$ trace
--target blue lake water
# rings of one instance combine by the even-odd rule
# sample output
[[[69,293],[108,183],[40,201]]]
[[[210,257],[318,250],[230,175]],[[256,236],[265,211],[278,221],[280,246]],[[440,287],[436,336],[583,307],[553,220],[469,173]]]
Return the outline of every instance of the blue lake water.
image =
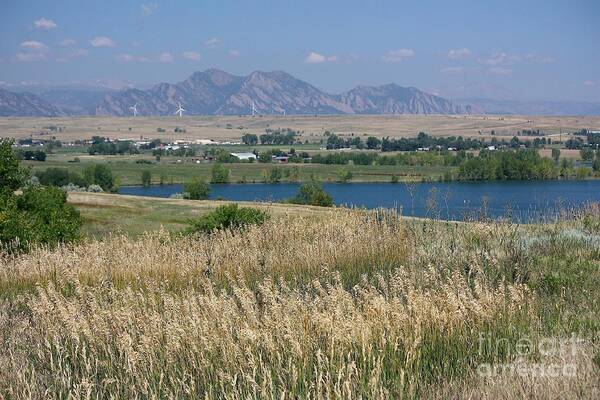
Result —
[[[333,196],[335,204],[355,207],[376,208],[381,207],[399,209],[403,215],[460,220],[470,217],[477,217],[483,213],[489,217],[497,217],[506,216],[518,221],[536,220],[553,217],[559,210],[581,206],[586,203],[600,201],[600,180],[587,180],[585,181],[524,181],[464,183],[466,182],[398,184],[384,183],[350,183],[346,184],[328,183],[323,184],[324,189]],[[300,184],[283,183],[279,184],[211,184],[210,198],[243,201],[276,201],[291,198],[297,193]],[[168,197],[173,194],[182,192],[182,185],[144,186],[124,186],[119,189],[120,194],[160,197]]]

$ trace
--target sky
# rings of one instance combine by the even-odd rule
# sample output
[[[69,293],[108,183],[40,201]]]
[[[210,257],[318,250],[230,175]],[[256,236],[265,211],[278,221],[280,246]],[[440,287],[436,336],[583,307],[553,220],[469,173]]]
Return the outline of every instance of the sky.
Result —
[[[600,101],[600,1],[596,0],[410,1],[302,0],[235,1],[185,0],[158,1],[106,0],[54,0],[50,1],[2,0],[0,6],[0,85],[8,88],[23,85],[103,84],[113,87],[135,86],[140,87],[160,82],[180,82],[196,71],[215,68],[243,76],[255,70],[283,70],[330,93],[338,93],[356,86],[392,83],[414,87],[450,98],[479,97],[515,100],[553,100]]]

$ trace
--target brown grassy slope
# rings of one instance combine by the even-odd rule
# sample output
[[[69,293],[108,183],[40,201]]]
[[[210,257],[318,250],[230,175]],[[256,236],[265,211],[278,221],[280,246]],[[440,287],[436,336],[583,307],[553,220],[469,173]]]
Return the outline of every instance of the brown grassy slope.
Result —
[[[111,235],[125,234],[135,237],[149,231],[155,231],[163,228],[169,231],[177,231],[184,227],[189,219],[210,211],[220,205],[231,203],[231,201],[205,200],[201,201],[120,195],[104,193],[89,193],[71,192],[68,196],[68,202],[73,205],[80,211],[84,221],[83,232],[85,236],[102,238]],[[274,216],[297,215],[321,215],[329,213],[331,209],[307,206],[270,203],[236,202],[242,206],[251,206],[265,210]]]
[[[427,132],[435,136],[479,136],[480,131],[487,139],[493,129],[498,137],[510,138],[522,129],[539,129],[551,134],[556,134],[567,131],[577,131],[583,128],[589,129],[600,126],[600,117],[588,116],[567,117],[543,116],[483,116],[479,115],[461,116],[429,115],[363,116],[340,115],[336,116],[266,116],[253,118],[248,116],[158,117],[77,117],[55,118],[0,118],[0,137],[21,137],[48,138],[54,136],[61,140],[88,139],[95,135],[136,139],[142,136],[167,140],[188,139],[239,140],[243,133],[263,134],[266,128],[291,128],[303,132],[302,140],[316,141],[328,130],[337,133],[397,137],[415,136],[421,131]],[[47,130],[49,126],[66,127],[62,132]],[[185,129],[186,133],[174,133],[174,127]],[[158,127],[167,131],[163,133],[157,132]]]

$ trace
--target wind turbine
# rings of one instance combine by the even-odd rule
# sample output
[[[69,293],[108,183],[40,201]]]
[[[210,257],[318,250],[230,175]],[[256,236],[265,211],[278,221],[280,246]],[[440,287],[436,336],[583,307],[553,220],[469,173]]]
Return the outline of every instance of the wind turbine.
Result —
[[[133,106],[129,107],[129,108],[132,112],[134,117],[137,116],[137,103]]]
[[[183,112],[186,111],[186,110],[182,108],[181,103],[178,103],[178,110],[174,113],[179,115],[179,117],[182,117],[183,116]]]
[[[286,110],[284,109],[282,109],[282,115],[285,116],[286,116]]]
[[[252,102],[252,115],[253,117],[256,116],[256,109],[254,99]]]

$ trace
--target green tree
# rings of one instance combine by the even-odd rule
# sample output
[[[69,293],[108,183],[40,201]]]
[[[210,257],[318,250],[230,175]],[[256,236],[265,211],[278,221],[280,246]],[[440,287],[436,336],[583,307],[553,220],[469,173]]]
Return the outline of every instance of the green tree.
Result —
[[[12,148],[14,141],[10,139],[0,139],[0,196],[6,193],[10,194],[22,186],[25,181],[29,176],[29,171],[20,166],[18,158]]]
[[[151,185],[152,175],[151,176],[151,171],[147,169],[146,169],[142,171],[141,176],[142,185],[146,187]]]
[[[582,148],[580,151],[580,156],[583,161],[592,161],[594,158],[594,151],[590,148]]]
[[[7,251],[20,251],[27,250],[33,245],[41,244],[51,246],[76,240],[79,236],[79,232],[82,222],[78,211],[72,206],[66,203],[67,199],[67,194],[59,188],[53,187],[33,187],[24,189],[22,195],[11,197],[0,206],[0,212],[4,217],[0,227],[0,242]]]
[[[228,183],[229,181],[230,174],[230,170],[219,163],[215,163],[212,168],[211,171],[211,183]]]
[[[258,136],[255,134],[244,134],[241,139],[244,144],[253,146],[257,144],[258,142]]]
[[[297,195],[293,198],[288,201],[291,203],[317,206],[330,207],[333,205],[333,200],[331,196],[325,191],[319,183],[315,181],[311,181],[302,185],[301,186]]]
[[[264,152],[259,154],[258,161],[261,163],[271,163],[272,161],[272,156],[271,152]]]
[[[346,183],[352,179],[353,177],[353,173],[350,171],[346,169],[340,169],[338,172],[338,181],[342,183]]]
[[[210,188],[208,184],[200,177],[196,177],[189,181],[184,184],[184,197],[188,199],[197,200],[203,200],[208,199]]]
[[[269,170],[263,170],[262,172],[263,178],[266,183],[278,183],[281,181],[283,174],[281,169],[274,167],[276,168],[272,168]]]
[[[111,170],[106,165],[100,164],[92,164],[84,169],[84,179],[87,181],[88,185],[96,184],[100,186],[104,191],[114,191],[117,189],[114,177]]]
[[[551,152],[551,156],[555,163],[558,163],[560,157],[561,151],[557,148],[553,148]]]
[[[366,142],[367,148],[370,149],[377,149],[381,144],[381,140],[373,136],[369,136]]]
[[[73,184],[80,187],[86,187],[89,185],[85,179],[75,172],[73,172],[66,168],[58,168],[52,167],[40,172],[36,172],[36,175],[39,179],[41,185],[48,186],[56,186],[61,187],[69,184]]]

